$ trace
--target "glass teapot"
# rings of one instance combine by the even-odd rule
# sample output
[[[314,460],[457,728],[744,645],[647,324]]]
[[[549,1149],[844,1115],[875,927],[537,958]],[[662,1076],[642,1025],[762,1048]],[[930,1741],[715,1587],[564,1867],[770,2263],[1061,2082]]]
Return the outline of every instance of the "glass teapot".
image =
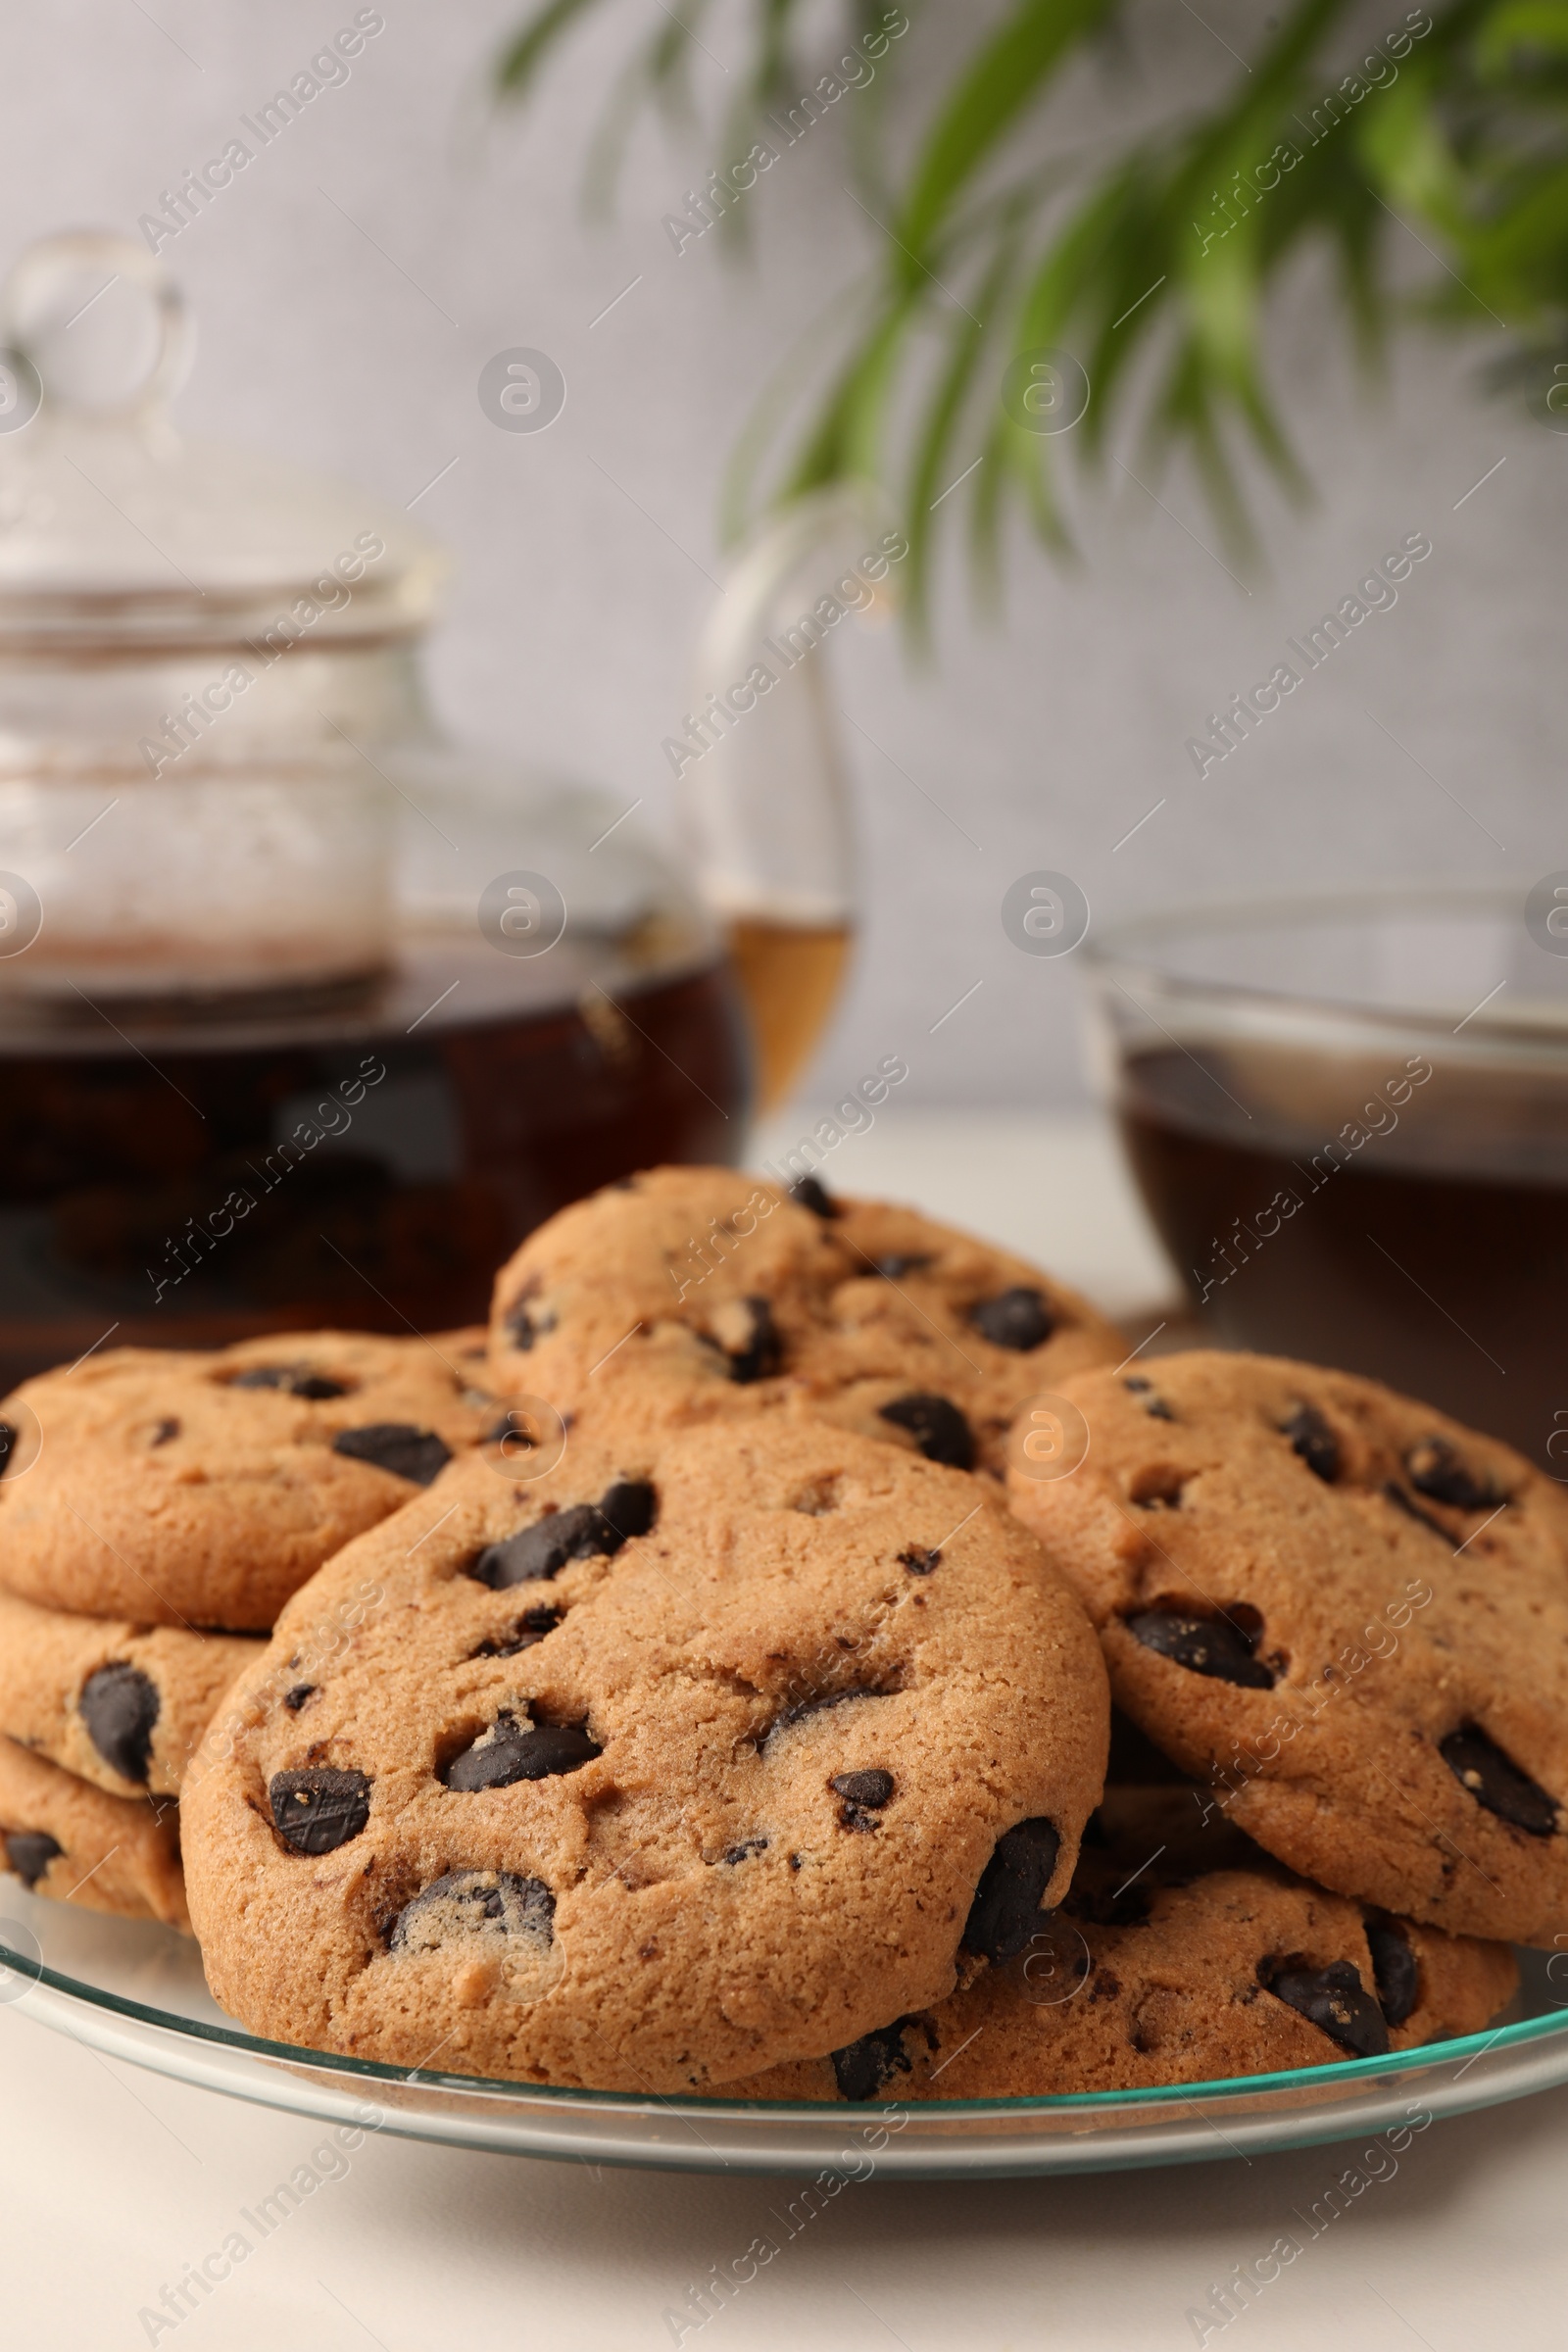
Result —
[[[716,924],[699,896],[635,832],[618,801],[446,743],[425,710],[417,659],[446,566],[431,541],[363,494],[258,456],[180,437],[167,414],[191,353],[179,298],[142,247],[82,233],[47,239],[24,254],[0,296],[0,1384],[104,1343],[212,1345],[245,1333],[324,1322],[399,1331],[482,1318],[494,1268],[532,1225],[566,1200],[640,1164],[737,1157],[744,1142],[750,1056],[743,1009]]]

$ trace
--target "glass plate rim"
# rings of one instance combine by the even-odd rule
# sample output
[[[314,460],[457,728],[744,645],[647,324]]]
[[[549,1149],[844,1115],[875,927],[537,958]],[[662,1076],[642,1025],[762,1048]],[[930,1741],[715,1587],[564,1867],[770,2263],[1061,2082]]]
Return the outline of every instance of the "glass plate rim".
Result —
[[[520,2099],[563,2108],[589,2103],[630,2113],[648,2108],[740,2109],[760,2117],[821,2119],[835,2107],[832,2101],[742,2099],[717,2093],[628,2092],[399,2068],[372,2060],[266,2040],[234,2026],[218,2026],[161,2011],[63,1974],[0,1941],[0,1966],[16,1978],[179,2039],[189,2038],[253,2059],[364,2079],[368,2083],[469,2094],[480,2100]],[[1466,2057],[1467,2064],[1494,2049],[1511,2050],[1568,2034],[1568,2006],[1466,2035],[1441,2039],[1385,2054],[1271,2073],[1120,2090],[909,2102],[929,2121],[952,2116],[988,2120],[1074,2112],[1090,2117],[1129,2108],[1155,2119],[1163,2106],[1317,2086],[1354,2088]],[[859,2113],[872,2115],[902,2106],[896,2098],[855,2103]]]

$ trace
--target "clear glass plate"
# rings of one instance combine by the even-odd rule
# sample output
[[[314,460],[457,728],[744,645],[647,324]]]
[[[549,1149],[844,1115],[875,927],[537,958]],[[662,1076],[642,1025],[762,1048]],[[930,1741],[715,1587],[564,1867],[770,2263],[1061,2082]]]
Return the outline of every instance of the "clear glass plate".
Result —
[[[1172,2088],[1030,2099],[857,2106],[632,2095],[550,2088],[386,2067],[261,2040],[237,2029],[210,1998],[194,1944],[168,1929],[112,1919],[29,1897],[10,1885],[0,1922],[0,2000],[100,2052],[193,2084],[332,2123],[475,2148],[589,2163],[847,2178],[938,2178],[1096,2172],[1199,2161],[1424,2129],[1434,2119],[1508,2101],[1568,2081],[1568,1991],[1550,1974],[1558,1955],[1521,1951],[1522,1990],[1504,2020],[1484,2034],[1381,2058]]]

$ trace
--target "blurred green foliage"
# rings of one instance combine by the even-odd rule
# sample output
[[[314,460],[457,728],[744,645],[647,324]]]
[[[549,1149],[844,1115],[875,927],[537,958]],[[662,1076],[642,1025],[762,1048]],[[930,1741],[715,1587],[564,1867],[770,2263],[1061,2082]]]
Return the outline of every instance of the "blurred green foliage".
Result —
[[[1539,406],[1568,412],[1568,0],[1471,0],[1398,11],[1369,45],[1365,0],[1295,0],[1272,15],[1253,54],[1224,67],[1221,98],[1079,156],[1065,151],[1060,125],[1096,51],[1116,70],[1119,0],[1016,0],[976,27],[929,119],[905,135],[908,161],[890,183],[860,145],[861,192],[884,233],[875,264],[820,326],[815,382],[789,381],[762,402],[731,468],[726,518],[738,528],[761,506],[855,476],[878,479],[906,517],[916,622],[929,588],[933,533],[965,503],[981,574],[994,579],[1004,516],[1021,509],[1050,547],[1066,554],[1073,543],[1060,489],[1065,459],[1093,467],[1120,449],[1144,474],[1183,451],[1196,462],[1228,548],[1243,562],[1258,553],[1245,470],[1249,451],[1297,498],[1308,490],[1264,356],[1270,299],[1288,292],[1298,257],[1314,244],[1331,255],[1347,338],[1374,372],[1394,330],[1437,320],[1489,337],[1492,380]],[[714,154],[738,158],[824,71],[797,50],[803,0],[750,0],[747,60],[736,68]],[[684,106],[712,0],[684,0],[684,23],[667,10],[627,66],[591,147],[590,179],[603,191],[640,105]],[[1065,350],[1087,370],[1092,396],[1075,429],[1054,434],[1001,391],[1010,363]],[[602,0],[547,0],[499,61],[499,88],[514,99],[530,89],[560,36]],[[886,56],[877,103],[844,111],[885,121],[893,65],[934,27],[910,0],[911,37]],[[884,0],[853,0],[845,38],[861,41],[885,20]]]

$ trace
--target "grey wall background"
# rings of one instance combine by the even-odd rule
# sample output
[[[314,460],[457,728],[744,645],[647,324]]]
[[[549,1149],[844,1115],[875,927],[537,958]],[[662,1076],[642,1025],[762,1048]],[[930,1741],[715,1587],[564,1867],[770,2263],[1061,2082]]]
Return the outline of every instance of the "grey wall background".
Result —
[[[816,1096],[895,1050],[912,1064],[907,1099],[1029,1107],[1082,1099],[1074,967],[1022,956],[1003,937],[998,905],[1018,872],[1049,865],[1076,875],[1100,919],[1141,907],[1305,883],[1497,870],[1528,880],[1568,861],[1560,783],[1562,548],[1568,442],[1480,394],[1475,345],[1408,344],[1377,405],[1365,405],[1326,325],[1322,277],[1306,269],[1278,321],[1276,367],[1320,504],[1298,515],[1265,492],[1272,574],[1244,593],[1214,558],[1215,534],[1191,483],[1176,474],[1152,501],[1124,477],[1083,508],[1087,566],[1064,574],[1020,539],[1005,621],[989,629],[971,617],[956,529],[943,584],[939,664],[913,669],[896,633],[853,625],[834,647],[866,848],[867,922],[855,985],[808,1090]],[[659,225],[709,158],[705,142],[638,133],[614,222],[590,228],[576,208],[583,141],[634,27],[657,19],[650,0],[597,14],[526,115],[487,120],[480,72],[514,15],[501,0],[382,0],[386,30],[165,253],[199,317],[199,359],[178,415],[192,432],[267,444],[406,504],[456,459],[414,514],[457,552],[456,591],[431,664],[438,704],[454,725],[668,808],[662,742],[679,709],[689,651],[722,566],[713,529],[720,465],[769,368],[872,253],[876,232],[846,195],[842,122],[821,125],[758,189],[754,266],[729,268],[711,236],[676,256]],[[7,20],[0,136],[6,249],[67,223],[124,230],[355,16],[349,1],[57,0]],[[1131,12],[1138,81],[1085,74],[1061,103],[1061,133],[1078,143],[1223,84],[1255,21],[1245,6],[1149,3]],[[1435,554],[1243,750],[1200,783],[1182,747],[1216,703],[1253,680],[1384,552],[1423,529]],[[545,435],[502,434],[484,419],[474,390],[485,360],[519,343],[550,351],[568,378],[567,410]],[[735,17],[704,21],[710,95],[740,49]],[[932,1023],[979,978],[985,985],[933,1035]],[[922,52],[936,70],[952,22]],[[930,806],[953,809],[978,849]]]

